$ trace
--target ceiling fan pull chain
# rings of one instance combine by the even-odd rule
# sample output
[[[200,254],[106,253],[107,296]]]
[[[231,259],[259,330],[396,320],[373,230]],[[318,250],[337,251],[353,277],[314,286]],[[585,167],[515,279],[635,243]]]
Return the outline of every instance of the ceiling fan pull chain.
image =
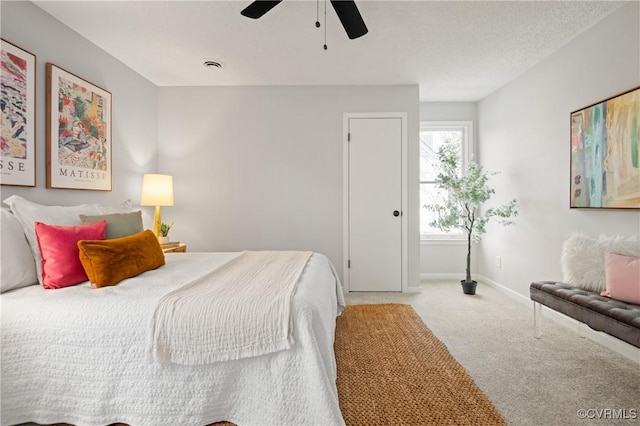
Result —
[[[319,16],[319,1],[321,0],[316,0],[316,20],[315,24],[316,28],[318,28],[320,27]]]
[[[326,6],[327,0],[324,0],[324,50],[327,50],[326,33]]]

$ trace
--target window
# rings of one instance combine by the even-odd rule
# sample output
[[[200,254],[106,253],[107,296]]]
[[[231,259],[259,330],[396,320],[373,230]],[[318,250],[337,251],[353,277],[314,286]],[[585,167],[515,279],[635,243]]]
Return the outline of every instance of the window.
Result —
[[[437,154],[439,147],[445,144],[454,144],[459,146],[460,158],[463,171],[472,152],[472,122],[421,122],[420,134],[420,230],[422,239],[461,239],[465,236],[461,230],[457,230],[446,233],[429,225],[435,218],[435,214],[421,206],[438,202],[445,197],[436,187],[436,180],[439,165]]]

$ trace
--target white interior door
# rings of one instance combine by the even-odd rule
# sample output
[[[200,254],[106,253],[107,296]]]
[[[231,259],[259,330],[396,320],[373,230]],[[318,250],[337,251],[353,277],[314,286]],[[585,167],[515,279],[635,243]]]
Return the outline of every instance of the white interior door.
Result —
[[[402,118],[348,118],[348,261],[349,291],[402,291]]]

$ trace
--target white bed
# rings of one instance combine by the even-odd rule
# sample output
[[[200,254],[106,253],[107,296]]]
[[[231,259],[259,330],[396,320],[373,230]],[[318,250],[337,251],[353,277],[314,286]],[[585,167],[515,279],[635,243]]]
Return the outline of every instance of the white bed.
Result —
[[[202,365],[157,364],[149,361],[149,325],[158,301],[169,292],[201,276],[234,257],[238,253],[182,253],[166,255],[166,266],[123,281],[114,287],[92,289],[88,283],[57,290],[44,290],[39,284],[5,292],[0,296],[1,316],[1,424],[8,425],[25,422],[49,423],[64,422],[80,425],[102,425],[119,422],[135,425],[204,425],[224,420],[241,425],[334,425],[344,424],[339,408],[336,384],[336,367],[333,349],[335,322],[344,305],[341,287],[329,260],[323,255],[314,253],[304,268],[292,300],[294,346],[290,349],[262,356]]]

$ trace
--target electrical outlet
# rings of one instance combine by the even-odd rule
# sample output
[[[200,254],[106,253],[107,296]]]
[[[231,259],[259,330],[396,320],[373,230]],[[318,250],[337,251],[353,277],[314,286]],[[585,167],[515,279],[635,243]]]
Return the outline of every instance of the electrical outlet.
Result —
[[[499,269],[501,269],[502,264],[502,260],[501,256],[497,256],[496,259],[496,267]]]

